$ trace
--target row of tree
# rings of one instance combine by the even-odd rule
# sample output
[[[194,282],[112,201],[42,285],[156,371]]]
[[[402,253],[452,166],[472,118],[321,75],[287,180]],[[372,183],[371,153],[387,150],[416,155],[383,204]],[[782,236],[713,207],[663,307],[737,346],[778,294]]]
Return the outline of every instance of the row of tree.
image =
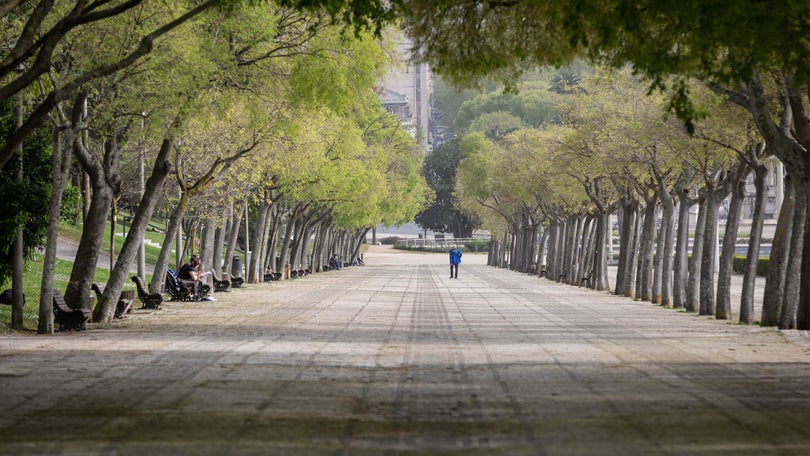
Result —
[[[747,175],[755,174],[756,197],[739,314],[741,322],[754,322],[754,288],[767,197],[766,180],[772,153],[743,110],[704,87],[691,86],[693,93],[701,93],[701,107],[707,118],[695,121],[693,134],[688,134],[681,121],[666,118],[667,98],[662,94],[649,94],[643,81],[626,71],[600,71],[586,79],[577,90],[556,100],[561,121],[534,128],[523,128],[493,139],[480,132],[470,132],[459,141],[463,156],[459,166],[456,192],[463,206],[484,221],[486,227],[500,234],[491,251],[489,263],[529,271],[534,263],[550,278],[580,285],[586,278],[596,290],[608,290],[607,255],[611,214],[617,214],[619,237],[617,278],[613,292],[724,319],[731,318],[730,278]],[[796,208],[790,179],[769,263],[766,297],[761,318],[763,324],[795,329],[798,317],[799,264],[794,256],[788,256],[791,244],[802,239],[789,234],[803,216]],[[715,270],[720,204],[730,198],[719,269]],[[691,257],[688,253],[690,232],[689,213],[694,204],[699,205]]]
[[[779,255],[770,263],[781,273],[767,285],[770,290],[785,290],[783,305],[797,309],[795,325],[801,329],[810,329],[810,250],[810,231],[806,230],[810,195],[810,48],[799,44],[810,31],[810,4],[801,0],[788,0],[776,3],[755,1],[715,2],[700,0],[666,0],[641,3],[629,0],[611,0],[587,3],[527,0],[482,3],[457,0],[434,2],[419,0],[371,1],[372,6],[364,10],[366,19],[379,24],[394,10],[404,16],[403,23],[423,59],[433,64],[434,70],[452,82],[475,86],[495,76],[512,88],[525,70],[540,65],[563,65],[581,57],[614,68],[631,67],[653,92],[667,92],[666,110],[677,115],[691,135],[696,132],[696,122],[706,114],[700,106],[703,90],[694,87],[705,87],[744,110],[746,119],[763,143],[750,145],[753,151],[765,150],[781,161],[791,188],[788,206],[782,209],[777,238],[787,239],[777,248]],[[722,186],[716,178],[737,170],[725,168],[706,175],[708,210],[712,211]],[[593,192],[603,185],[603,178],[588,184]],[[784,269],[776,267],[781,258],[789,259]],[[769,313],[783,315],[782,309]],[[662,191],[658,198],[669,199]]]
[[[82,197],[83,231],[64,299],[75,308],[87,303],[107,218],[113,219],[120,204],[134,209],[129,230],[93,317],[95,321],[109,322],[150,220],[157,211],[166,218],[168,228],[149,288],[159,289],[170,261],[171,240],[185,232],[189,251],[202,253],[206,266],[216,273],[231,262],[238,243],[253,253],[247,266],[248,281],[261,281],[264,272],[287,264],[318,269],[334,251],[353,258],[367,229],[379,223],[400,224],[410,220],[431,194],[419,173],[423,150],[400,126],[399,119],[383,111],[372,90],[388,67],[387,45],[366,33],[348,34],[325,11],[304,11],[270,2],[211,1],[43,2],[11,2],[0,11],[3,47],[0,98],[6,112],[20,113],[5,122],[0,154],[4,179],[12,180],[14,170],[50,176],[50,193],[28,196],[15,220],[3,220],[15,233],[2,238],[23,241],[29,250],[44,242],[45,254],[40,303],[40,333],[53,331],[51,304],[58,223],[65,188],[79,187]],[[12,327],[22,328],[21,264],[23,255],[4,243],[11,264],[14,299]],[[36,215],[47,229],[46,236],[20,235],[24,220]],[[17,151],[37,144],[33,156],[50,159],[50,167],[40,165]],[[32,200],[46,201],[46,219]]]

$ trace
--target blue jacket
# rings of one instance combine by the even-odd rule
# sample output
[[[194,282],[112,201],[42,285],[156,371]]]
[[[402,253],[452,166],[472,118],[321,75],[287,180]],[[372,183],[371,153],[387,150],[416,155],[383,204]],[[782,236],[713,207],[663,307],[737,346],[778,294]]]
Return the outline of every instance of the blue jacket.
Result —
[[[450,264],[456,265],[461,263],[462,252],[458,249],[454,248],[449,251],[449,256]]]

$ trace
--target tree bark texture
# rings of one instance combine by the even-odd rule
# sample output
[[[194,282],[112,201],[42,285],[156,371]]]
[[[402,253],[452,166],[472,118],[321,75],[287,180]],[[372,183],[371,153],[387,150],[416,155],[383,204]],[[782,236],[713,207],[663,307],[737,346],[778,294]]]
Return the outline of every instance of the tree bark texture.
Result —
[[[686,301],[686,284],[689,272],[688,267],[689,220],[691,207],[694,202],[688,195],[688,189],[679,189],[678,218],[677,241],[676,243],[673,270],[673,308],[681,308],[685,307]]]
[[[41,334],[50,334],[54,332],[53,321],[53,279],[55,268],[62,196],[64,192],[69,174],[70,162],[70,148],[61,146],[72,143],[73,133],[71,129],[65,129],[62,133],[56,132],[53,140],[52,175],[52,192],[49,207],[49,224],[47,230],[40,295],[38,327],[37,332]]]
[[[714,275],[715,275],[715,263],[717,247],[717,224],[719,213],[719,201],[716,192],[710,192],[705,201],[706,214],[704,238],[703,248],[701,258],[700,290],[699,301],[699,315],[714,315],[716,303]]]
[[[785,179],[784,199],[781,206],[773,240],[764,293],[761,321],[761,326],[778,326],[780,321],[784,297],[788,258],[790,253],[790,241],[793,228],[793,218],[795,207],[795,196],[792,181],[789,177]]]
[[[619,246],[620,250],[616,284],[615,289],[615,294],[627,296],[628,290],[628,282],[627,277],[631,271],[630,264],[633,259],[631,253],[635,243],[634,234],[634,230],[637,200],[628,194],[621,198],[620,223],[620,239]]]
[[[764,214],[767,202],[766,195],[766,180],[768,169],[764,163],[758,162],[754,167],[754,180],[756,193],[747,253],[745,264],[740,307],[740,323],[753,323],[755,318],[754,312],[754,300],[755,288],[764,221]]]
[[[691,257],[689,259],[688,269],[689,273],[686,292],[686,310],[690,312],[697,312],[700,307],[700,281],[702,265],[702,254],[704,246],[707,216],[706,199],[706,190],[702,188],[699,192],[698,203],[699,207],[695,230]]]
[[[172,248],[172,242],[164,242],[161,246],[152,277],[149,284],[149,292],[156,293],[160,291],[160,286],[166,281],[166,274],[169,268],[169,264]],[[168,221],[165,238],[166,240],[173,239],[177,236],[188,204],[189,196],[188,192],[181,192],[180,198],[174,207]],[[182,257],[182,253],[178,253],[178,256]],[[180,251],[181,249],[175,249]]]
[[[795,203],[788,259],[784,289],[784,300],[780,317],[779,329],[797,329],[797,320],[800,297],[802,274],[802,257],[804,238],[805,223],[807,216],[807,208],[808,204],[806,192],[807,183],[798,184],[794,182],[794,193]]]
[[[168,158],[171,147],[172,139],[165,139],[159,152],[152,172],[146,183],[145,191],[132,220],[132,224],[123,244],[122,249],[112,270],[101,299],[94,310],[93,320],[98,322],[109,323],[112,319],[131,264],[135,259],[148,224],[161,195],[165,181],[171,170]]]
[[[664,243],[662,253],[662,269],[661,296],[660,305],[668,307],[673,305],[672,299],[673,293],[673,255],[675,239],[675,202],[674,197],[669,193],[663,190],[662,195],[662,201],[663,211],[661,229],[664,233]]]
[[[81,308],[89,303],[91,290],[99,252],[101,248],[108,213],[115,195],[120,189],[120,179],[117,174],[118,150],[117,144],[112,141],[107,141],[104,146],[105,154],[102,165],[80,146],[74,147],[74,154],[81,158],[79,161],[90,176],[93,188],[91,202],[86,218],[71,275],[64,297],[67,304],[73,308]]]
[[[731,277],[733,273],[733,264],[736,248],[736,243],[742,204],[745,194],[745,179],[748,173],[748,167],[741,167],[735,174],[730,182],[731,198],[726,223],[718,273],[717,296],[715,315],[717,319],[732,319],[731,294]]]
[[[640,296],[643,301],[652,301],[653,272],[653,260],[655,240],[655,228],[658,211],[656,196],[648,200],[644,212],[644,220],[641,238],[641,251],[640,253],[641,267],[639,271]]]

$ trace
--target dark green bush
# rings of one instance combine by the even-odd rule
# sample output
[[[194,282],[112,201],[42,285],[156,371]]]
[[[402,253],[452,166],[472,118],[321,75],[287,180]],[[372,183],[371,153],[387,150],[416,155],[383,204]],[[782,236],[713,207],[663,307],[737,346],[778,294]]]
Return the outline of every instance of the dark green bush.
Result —
[[[743,274],[745,266],[746,256],[742,255],[735,255],[733,262],[733,272],[739,274]],[[765,276],[768,266],[769,262],[769,258],[760,257],[757,266],[757,276]]]
[[[489,251],[490,245],[490,240],[472,240],[464,242],[462,249],[463,251],[474,252],[484,252]]]

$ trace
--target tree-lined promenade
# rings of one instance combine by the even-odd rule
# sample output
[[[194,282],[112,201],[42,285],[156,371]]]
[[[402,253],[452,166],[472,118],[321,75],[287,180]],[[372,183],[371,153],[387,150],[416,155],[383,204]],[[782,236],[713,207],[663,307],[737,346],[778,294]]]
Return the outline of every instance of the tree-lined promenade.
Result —
[[[186,240],[177,253],[202,253],[205,267],[216,272],[231,262],[237,245],[249,253],[248,282],[259,282],[264,272],[290,265],[318,270],[332,252],[352,259],[370,226],[407,222],[432,199],[424,177],[419,175],[421,152],[396,119],[382,111],[373,91],[385,68],[390,29],[398,26],[413,40],[417,58],[429,63],[447,81],[481,88],[494,78],[508,91],[526,88],[523,75],[536,67],[588,61],[588,74],[558,73],[548,90],[555,96],[525,99],[518,110],[455,120],[466,128],[458,144],[456,183],[435,193],[438,198],[456,200],[467,218],[456,228],[468,230],[473,220],[496,235],[489,263],[541,271],[576,284],[585,276],[595,288],[725,319],[739,313],[741,322],[810,329],[810,255],[804,255],[810,190],[807,49],[795,43],[809,31],[807,2],[705,1],[632,2],[613,0],[586,5],[541,1],[491,2],[405,0],[358,2],[284,0],[280,2],[204,1],[150,2],[146,0],[58,2],[10,2],[0,10],[4,27],[0,71],[4,135],[0,150],[4,187],[14,198],[4,198],[2,275],[13,283],[12,327],[21,328],[21,280],[24,254],[44,245],[39,332],[51,332],[51,297],[57,222],[72,205],[85,227],[64,298],[75,308],[87,303],[105,222],[123,204],[133,209],[132,225],[93,318],[108,323],[146,227],[156,213],[166,222],[166,238]],[[770,156],[784,165],[784,200],[771,249],[763,312],[755,316],[752,303],[761,234],[764,180]],[[754,172],[758,197],[749,242],[744,289],[737,313],[732,310],[729,287],[742,181]],[[619,280],[608,283],[606,248],[611,213],[619,216]],[[719,271],[714,271],[717,208],[728,195],[731,201]],[[169,265],[171,242],[165,241],[149,288],[157,290]],[[689,226],[684,219],[692,205],[700,205],[691,258],[687,253]]]
[[[47,338],[18,333],[0,337],[0,424],[4,430],[0,452],[9,454],[78,453],[157,454],[324,454],[662,454],[806,454],[810,449],[808,396],[807,341],[799,332],[735,324],[581,288],[576,288],[485,265],[487,255],[464,255],[458,281],[447,279],[446,254],[399,253],[380,245],[365,252],[366,265],[217,294],[218,302],[166,303],[161,311],[137,310],[111,330],[92,323],[88,331]]]
[[[170,1],[11,2],[0,10],[3,36],[0,99],[3,110],[3,140],[0,146],[4,185],[1,282],[12,282],[14,298],[11,328],[22,329],[22,263],[27,254],[45,246],[38,331],[45,334],[53,330],[51,305],[57,229],[60,218],[82,224],[82,236],[64,296],[70,307],[83,307],[89,300],[106,220],[115,220],[119,209],[132,212],[127,237],[120,250],[92,319],[109,323],[133,261],[137,259],[148,223],[164,225],[165,235],[149,288],[158,291],[169,268],[177,269],[191,254],[202,255],[204,268],[219,277],[228,271],[238,247],[248,283],[258,283],[266,272],[280,272],[286,266],[319,270],[335,252],[347,261],[353,259],[367,230],[380,223],[399,224],[410,221],[429,196],[419,169],[423,152],[416,140],[400,127],[399,119],[383,110],[373,90],[388,66],[386,39],[374,40],[369,33],[348,34],[323,11],[305,12],[272,2],[202,1]]]

